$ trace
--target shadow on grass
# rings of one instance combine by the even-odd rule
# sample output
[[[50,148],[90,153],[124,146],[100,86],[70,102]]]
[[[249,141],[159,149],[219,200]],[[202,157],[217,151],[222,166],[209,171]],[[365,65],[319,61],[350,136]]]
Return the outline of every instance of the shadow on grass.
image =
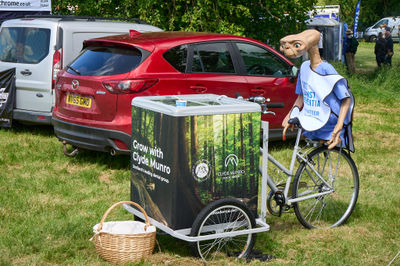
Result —
[[[189,242],[184,241],[173,237],[161,231],[158,231],[157,236],[157,242],[155,246],[154,251],[156,252],[160,251],[164,253],[170,253],[178,255],[184,257],[192,257],[194,256],[190,246]]]
[[[47,137],[55,136],[53,126],[49,125],[35,125],[23,124],[14,120],[12,123],[12,127],[10,128],[0,128],[0,130],[3,130],[10,131],[16,134],[20,134],[31,133],[29,134]]]
[[[376,80],[379,77],[383,75],[388,77],[387,78],[391,77],[390,76],[390,72],[397,72],[399,68],[399,66],[397,65],[389,66],[383,65],[383,66],[378,68],[378,67],[372,70],[368,70],[361,71],[363,70],[358,71],[357,73],[352,76],[355,77],[355,78],[363,80],[372,82]]]
[[[108,153],[104,152],[88,150],[80,150],[77,156],[69,159],[76,161],[76,163],[83,164],[89,163],[94,164],[99,164],[106,165],[110,169],[120,170],[121,169],[129,169],[130,165],[130,155],[119,155],[113,156]],[[62,145],[60,143],[60,149],[62,149]]]

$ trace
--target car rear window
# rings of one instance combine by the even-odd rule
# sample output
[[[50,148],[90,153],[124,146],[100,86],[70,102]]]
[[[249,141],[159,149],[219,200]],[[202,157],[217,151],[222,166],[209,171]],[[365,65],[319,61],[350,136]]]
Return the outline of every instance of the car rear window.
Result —
[[[142,57],[142,52],[135,48],[111,47],[89,46],[83,50],[83,51],[70,65],[67,69],[67,73],[89,76],[93,76],[114,75],[126,73],[136,68],[141,63]]]
[[[25,27],[4,27],[0,33],[0,60],[4,62],[22,63],[31,64],[36,64],[43,60],[48,55],[49,51],[50,29]]]

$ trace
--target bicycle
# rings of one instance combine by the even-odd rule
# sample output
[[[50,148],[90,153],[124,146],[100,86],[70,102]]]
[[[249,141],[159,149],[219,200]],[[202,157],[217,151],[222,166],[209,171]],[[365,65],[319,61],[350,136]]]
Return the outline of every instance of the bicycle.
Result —
[[[353,211],[357,201],[359,190],[359,177],[357,168],[349,153],[341,147],[330,149],[320,142],[306,139],[304,146],[300,145],[302,130],[298,119],[292,119],[288,122],[295,125],[298,129],[290,164],[288,169],[268,153],[268,122],[262,120],[263,138],[263,148],[261,148],[263,169],[259,169],[263,175],[267,175],[267,185],[271,190],[268,194],[266,207],[261,203],[261,216],[265,217],[266,211],[263,207],[268,209],[270,214],[278,216],[292,208],[299,222],[306,228],[320,228],[335,227],[345,223]],[[275,114],[267,108],[283,108],[283,103],[267,103],[264,97],[256,97],[250,100],[259,103],[262,107],[262,114]],[[272,162],[276,176],[268,175],[268,162]],[[262,197],[267,194],[265,185],[262,185]],[[294,175],[294,168],[296,161],[300,163]],[[287,176],[286,180],[276,175],[281,173]],[[291,187],[291,196],[288,195]]]

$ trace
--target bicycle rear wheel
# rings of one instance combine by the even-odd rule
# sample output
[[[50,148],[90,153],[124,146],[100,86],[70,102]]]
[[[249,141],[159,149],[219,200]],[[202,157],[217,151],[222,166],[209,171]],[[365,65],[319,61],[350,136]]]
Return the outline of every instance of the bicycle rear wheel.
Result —
[[[338,148],[328,150],[325,145],[314,150],[308,155],[308,159],[315,169],[329,185],[333,188],[333,192],[322,196],[314,197],[297,202],[293,204],[294,210],[297,217],[301,224],[307,228],[322,228],[335,227],[343,224],[348,219],[352,212],[357,201],[359,189],[359,176],[356,166],[354,162],[347,152]],[[317,193],[330,191],[329,187],[325,185],[305,162],[302,162],[299,167],[296,173],[292,192],[294,198],[301,197]]]

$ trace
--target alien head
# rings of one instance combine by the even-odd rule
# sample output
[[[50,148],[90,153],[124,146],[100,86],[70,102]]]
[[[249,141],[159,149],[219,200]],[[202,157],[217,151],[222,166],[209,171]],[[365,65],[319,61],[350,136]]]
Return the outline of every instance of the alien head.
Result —
[[[286,57],[293,58],[297,58],[303,56],[307,50],[310,54],[310,49],[315,46],[317,46],[320,38],[320,34],[317,30],[309,29],[311,30],[306,30],[300,33],[286,36],[280,40],[280,51],[284,53]],[[312,52],[317,52],[318,54],[318,49],[312,49]]]

